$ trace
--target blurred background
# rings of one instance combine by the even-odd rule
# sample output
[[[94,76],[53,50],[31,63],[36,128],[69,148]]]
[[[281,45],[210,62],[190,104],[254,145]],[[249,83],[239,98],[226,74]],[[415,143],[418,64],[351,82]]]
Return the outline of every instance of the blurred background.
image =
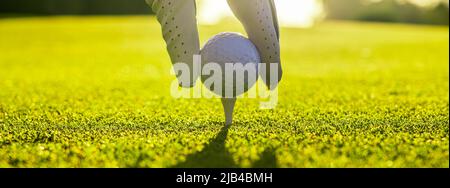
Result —
[[[276,0],[279,11],[280,21],[283,26],[298,27],[307,27],[312,25],[316,22],[326,19],[335,20],[352,20],[382,22],[395,22],[424,24],[449,25],[449,0],[338,0],[304,0],[298,1],[280,0]],[[144,0],[0,0],[0,17],[32,16],[55,15],[108,15],[151,14],[150,8],[146,6]],[[199,21],[203,24],[213,24],[227,18],[231,15],[225,0],[198,0],[199,8]]]

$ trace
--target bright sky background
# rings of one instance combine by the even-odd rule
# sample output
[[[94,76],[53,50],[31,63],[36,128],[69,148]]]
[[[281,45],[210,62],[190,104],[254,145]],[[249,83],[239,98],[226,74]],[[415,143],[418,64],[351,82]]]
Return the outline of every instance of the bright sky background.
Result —
[[[275,0],[277,8],[279,19],[280,25],[286,27],[308,27],[312,26],[315,20],[322,15],[322,6],[318,1],[314,0]],[[224,18],[228,17],[233,15],[226,1],[227,0],[199,0],[199,8],[198,17],[200,24],[215,24]]]
[[[323,17],[323,9],[322,5],[320,1],[314,0],[275,0],[276,5],[277,7],[280,25],[284,27],[309,27],[314,24],[315,20],[319,19]],[[212,25],[218,23],[224,18],[229,17],[233,15],[227,4],[226,0],[198,0],[199,4],[199,8],[198,17],[200,24]],[[401,1],[408,1],[423,6],[432,5],[440,2],[444,2],[448,4],[449,0],[398,0]],[[381,0],[368,0],[376,2]]]

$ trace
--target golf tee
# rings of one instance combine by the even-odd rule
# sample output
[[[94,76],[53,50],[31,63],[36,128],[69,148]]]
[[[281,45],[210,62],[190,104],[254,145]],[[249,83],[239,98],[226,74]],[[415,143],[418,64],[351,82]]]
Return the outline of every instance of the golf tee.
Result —
[[[236,98],[223,98],[221,99],[225,114],[225,123],[227,126],[232,124],[233,119],[233,115],[234,107],[236,102]]]

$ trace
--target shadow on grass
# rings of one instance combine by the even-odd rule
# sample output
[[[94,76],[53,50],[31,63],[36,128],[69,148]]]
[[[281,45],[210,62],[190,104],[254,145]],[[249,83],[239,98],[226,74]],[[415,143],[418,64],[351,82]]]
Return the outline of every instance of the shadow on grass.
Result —
[[[230,126],[224,126],[221,130],[216,137],[215,137],[204,147],[202,151],[188,155],[185,161],[178,164],[171,168],[237,168],[240,166],[235,163],[230,152],[225,148],[225,142],[227,137]],[[252,167],[257,168],[276,168],[276,157],[275,153],[273,149],[266,149],[261,155],[259,160],[252,163]]]

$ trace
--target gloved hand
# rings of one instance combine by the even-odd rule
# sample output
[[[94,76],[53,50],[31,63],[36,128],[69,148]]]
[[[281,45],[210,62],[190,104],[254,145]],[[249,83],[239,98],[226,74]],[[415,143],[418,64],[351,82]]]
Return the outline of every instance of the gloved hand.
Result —
[[[279,31],[275,5],[273,0],[228,0],[229,5],[235,15],[243,25],[249,38],[255,45],[259,51],[263,65],[260,70],[261,77],[269,89],[275,89],[280,81],[282,76],[282,71],[280,59]],[[199,54],[200,50],[196,16],[196,7],[195,0],[146,0],[151,7],[162,27],[163,37],[165,39],[170,57],[173,64],[181,62],[187,64],[192,74],[193,66],[193,55]],[[188,88],[194,86],[196,81],[200,75],[193,75],[188,79],[178,78],[180,86]],[[270,64],[277,65],[271,67]]]

